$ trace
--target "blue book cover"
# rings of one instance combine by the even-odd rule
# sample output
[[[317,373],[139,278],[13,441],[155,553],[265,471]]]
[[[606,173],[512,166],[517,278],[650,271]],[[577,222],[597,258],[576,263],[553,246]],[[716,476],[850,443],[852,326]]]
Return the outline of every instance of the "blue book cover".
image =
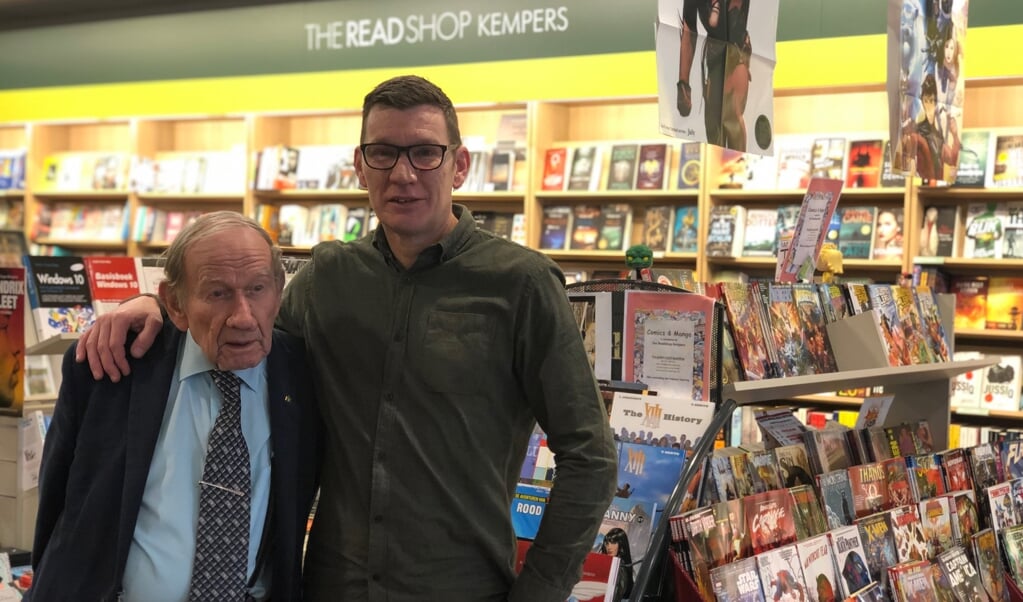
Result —
[[[516,488],[511,507],[512,522],[515,533],[518,538],[531,540],[535,538],[549,497],[550,491],[548,487],[518,483]]]
[[[698,249],[698,208],[694,206],[678,206],[675,210],[675,217],[672,231],[671,252],[678,253],[696,253]]]
[[[618,485],[616,497],[647,502],[655,502],[658,508],[664,508],[681,475],[685,460],[685,450],[669,447],[657,447],[643,443],[620,443],[618,470]]]

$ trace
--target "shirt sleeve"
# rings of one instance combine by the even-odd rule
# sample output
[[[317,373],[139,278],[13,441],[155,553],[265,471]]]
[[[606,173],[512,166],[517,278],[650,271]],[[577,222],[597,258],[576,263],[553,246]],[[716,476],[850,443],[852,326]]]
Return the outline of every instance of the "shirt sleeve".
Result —
[[[607,414],[585,351],[581,335],[567,299],[560,270],[552,264],[539,270],[525,296],[523,322],[528,328],[519,328],[516,357],[520,372],[519,377],[539,425],[545,432],[557,466],[556,476],[537,536],[527,554],[524,566],[508,599],[512,601],[563,601],[580,578],[583,561],[593,545],[602,518],[613,496],[617,469],[617,457]]]

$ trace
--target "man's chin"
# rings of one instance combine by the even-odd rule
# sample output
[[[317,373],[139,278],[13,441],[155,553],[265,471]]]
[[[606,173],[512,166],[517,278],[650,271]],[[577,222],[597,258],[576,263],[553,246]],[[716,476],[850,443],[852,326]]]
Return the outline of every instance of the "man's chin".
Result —
[[[232,371],[242,370],[254,367],[260,363],[264,358],[269,350],[264,351],[263,346],[256,342],[243,345],[226,345],[221,348],[216,364],[219,370]]]

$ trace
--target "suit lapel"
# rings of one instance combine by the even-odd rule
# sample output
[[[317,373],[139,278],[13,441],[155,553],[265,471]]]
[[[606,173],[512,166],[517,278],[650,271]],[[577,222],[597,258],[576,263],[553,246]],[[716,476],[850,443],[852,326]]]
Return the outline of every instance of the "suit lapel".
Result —
[[[143,358],[134,362],[132,369],[126,439],[125,475],[122,496],[122,514],[120,518],[120,540],[118,544],[118,570],[123,570],[134,531],[151,462],[159,435],[166,408],[171,381],[175,367],[178,347],[182,334],[167,320],[164,328],[150,352]]]

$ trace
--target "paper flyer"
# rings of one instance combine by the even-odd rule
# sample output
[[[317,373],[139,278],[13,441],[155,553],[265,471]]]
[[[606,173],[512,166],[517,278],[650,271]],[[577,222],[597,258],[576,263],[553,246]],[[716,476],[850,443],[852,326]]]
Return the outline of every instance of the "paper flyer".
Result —
[[[780,282],[811,281],[816,266],[816,262],[827,233],[828,226],[836,209],[843,184],[843,180],[812,178],[808,187],[801,206],[792,239],[784,253],[780,253],[775,279]]]
[[[779,1],[772,0],[659,0],[655,36],[660,130],[663,134],[688,140],[703,141],[726,148],[759,155],[773,155],[774,124],[773,113],[773,80]]]

